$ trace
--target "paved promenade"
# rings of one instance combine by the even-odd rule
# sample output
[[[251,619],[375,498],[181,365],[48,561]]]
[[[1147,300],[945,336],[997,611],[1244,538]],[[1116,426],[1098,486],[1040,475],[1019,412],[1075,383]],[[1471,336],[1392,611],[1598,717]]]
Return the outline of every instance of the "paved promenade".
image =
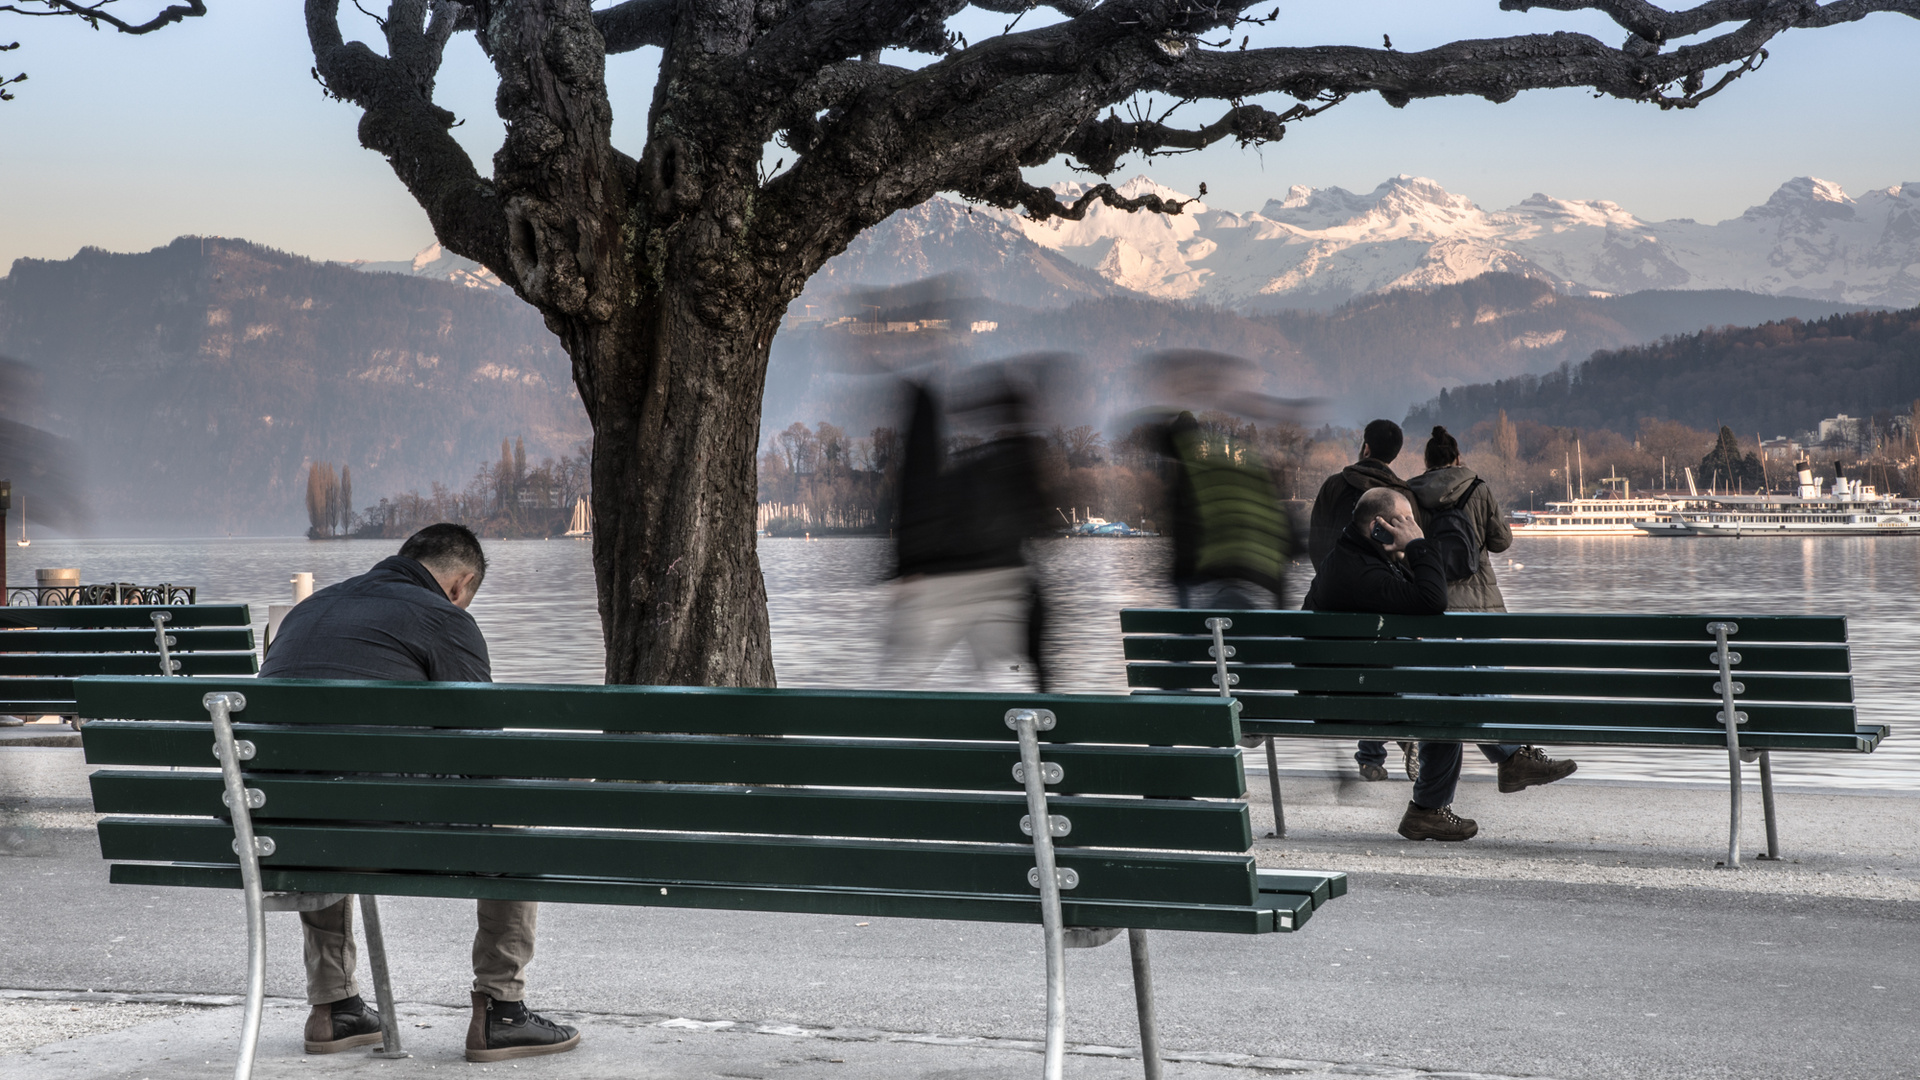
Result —
[[[1577,782],[1503,797],[1473,761],[1457,809],[1481,820],[1481,837],[1464,845],[1410,844],[1391,834],[1409,787],[1286,776],[1290,839],[1260,843],[1262,864],[1350,870],[1353,894],[1321,911],[1300,933],[1251,939],[1167,933],[1154,937],[1162,1027],[1175,1078],[1319,1076],[1627,1078],[1910,1078],[1920,1036],[1920,796],[1782,793],[1784,862],[1724,872],[1725,790]],[[549,905],[544,908],[530,1001],[585,1030],[580,1052],[490,1070],[588,1077],[1030,1077],[1038,1073],[1043,979],[1036,927]],[[91,836],[84,766],[74,749],[0,749],[0,827],[12,856],[0,858],[0,998],[0,1075],[9,1079],[215,1076],[230,1070],[245,956],[238,894],[109,886]],[[293,915],[270,915],[270,994],[259,1075],[430,1076],[461,1062],[470,904],[396,897],[382,905],[413,1059],[388,1063],[356,1053],[313,1059],[299,1053],[299,945]],[[1071,1077],[1138,1076],[1126,952],[1117,945],[1069,954]],[[1749,854],[1761,838],[1757,793],[1749,801]]]

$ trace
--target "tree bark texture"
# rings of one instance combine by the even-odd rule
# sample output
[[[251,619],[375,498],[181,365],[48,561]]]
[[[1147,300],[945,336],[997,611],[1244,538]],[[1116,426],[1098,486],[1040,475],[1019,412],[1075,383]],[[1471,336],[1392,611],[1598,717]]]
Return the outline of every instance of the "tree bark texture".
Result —
[[[1501,102],[1528,88],[1579,86],[1664,108],[1692,108],[1762,64],[1767,40],[1788,28],[1832,25],[1887,11],[1920,17],[1920,0],[1715,0],[1677,11],[1636,0],[1500,0],[1503,9],[1595,10],[1628,32],[1620,47],[1566,32],[1457,42],[1418,52],[1325,46],[1233,49],[1234,30],[1270,20],[1213,0],[979,0],[971,6],[1015,14],[1046,6],[1065,20],[969,43],[946,27],[965,0],[629,0],[595,12],[587,0],[392,0],[378,24],[383,49],[344,38],[339,0],[305,0],[308,28],[323,89],[363,109],[359,141],[386,157],[447,248],[486,265],[545,317],[567,348],[593,430],[593,548],[610,683],[772,685],[770,634],[755,541],[755,462],[768,350],[783,313],[816,270],[866,228],[943,192],[1040,217],[1082,217],[1095,202],[1130,211],[1178,213],[1185,204],[1097,184],[1069,204],[1021,173],[1062,154],[1092,173],[1109,175],[1126,156],[1199,149],[1223,140],[1264,145],[1358,92],[1377,92],[1396,107],[1427,96],[1470,94]],[[432,101],[445,45],[470,31],[493,62],[507,138],[484,176],[449,133],[457,118]],[[660,68],[639,161],[614,149],[604,72],[608,54],[658,47]],[[1221,104],[1214,119],[1189,127],[1116,105],[1143,91]],[[770,140],[784,148],[793,165],[763,176],[763,151]],[[932,57],[919,68],[878,62],[888,48]],[[1242,99],[1278,91],[1296,102],[1278,111]]]

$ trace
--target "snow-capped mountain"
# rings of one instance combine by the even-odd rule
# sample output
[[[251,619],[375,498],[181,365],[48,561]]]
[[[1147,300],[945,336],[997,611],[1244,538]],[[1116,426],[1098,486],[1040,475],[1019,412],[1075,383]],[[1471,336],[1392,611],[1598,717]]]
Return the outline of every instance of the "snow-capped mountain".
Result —
[[[436,242],[419,252],[411,261],[377,261],[354,260],[346,265],[364,272],[384,272],[431,278],[470,288],[492,290],[502,288],[502,283],[493,272],[471,260],[444,250],[440,243]]]
[[[1506,210],[1489,211],[1427,179],[1400,175],[1365,194],[1297,185],[1256,212],[1237,213],[1194,203],[1182,215],[1131,214],[1096,204],[1082,221],[1029,221],[1016,214],[991,212],[1031,240],[1131,290],[1166,299],[1193,300],[1250,309],[1329,306],[1369,292],[1457,283],[1493,271],[1541,278],[1562,292],[1608,294],[1654,289],[1727,289],[1868,305],[1920,305],[1920,181],[1849,197],[1836,183],[1804,177],[1783,184],[1766,203],[1715,225],[1685,219],[1648,223],[1610,200],[1569,201],[1537,194]],[[1128,196],[1151,190],[1170,197],[1185,197],[1140,176],[1120,187]],[[1062,196],[1078,195],[1081,185],[1065,183]]]
[[[1432,288],[1500,271],[1538,279],[1569,295],[1613,295],[1649,290],[1728,290],[1867,306],[1920,306],[1920,181],[1850,196],[1833,182],[1803,176],[1786,182],[1763,204],[1716,225],[1681,219],[1649,223],[1610,200],[1560,200],[1538,193],[1505,210],[1487,210],[1428,179],[1402,175],[1364,193],[1296,185],[1255,212],[1237,213],[1194,202],[1181,214],[1126,213],[1095,203],[1082,221],[1032,221],[1019,214],[936,199],[895,215],[860,237],[815,276],[806,299],[817,302],[848,288],[897,284],[941,273],[966,273],[991,298],[1038,307],[1127,292],[1254,311],[1332,307],[1358,296],[1400,288]],[[356,269],[431,277],[478,289],[499,289],[495,275],[435,243],[408,262],[357,262]],[[1143,176],[1120,185],[1122,193],[1186,197]],[[1063,198],[1080,194],[1081,184],[1061,184]]]

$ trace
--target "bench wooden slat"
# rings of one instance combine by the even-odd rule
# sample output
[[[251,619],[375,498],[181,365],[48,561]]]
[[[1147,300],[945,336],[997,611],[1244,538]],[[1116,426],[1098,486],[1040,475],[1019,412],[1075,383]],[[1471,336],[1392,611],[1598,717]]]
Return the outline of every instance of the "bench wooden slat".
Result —
[[[259,828],[282,820],[366,820],[787,834],[980,842],[1026,843],[1017,825],[1027,811],[1024,796],[958,792],[922,793],[867,792],[851,793],[812,789],[724,787],[686,784],[634,784],[440,778],[429,785],[407,778],[371,777],[338,778],[252,773],[246,782],[266,795],[266,804],[253,815]],[[1050,812],[1068,817],[1072,832],[1055,840],[1056,847],[1167,848],[1244,853],[1251,844],[1251,827],[1245,803],[1172,800],[1107,799],[1065,796],[1050,799]],[[191,816],[221,813],[222,782],[217,774],[101,770],[90,776],[95,809],[100,813]]]
[[[235,718],[292,725],[340,723],[345,716],[362,725],[845,736],[1016,741],[1004,718],[1012,708],[1049,708],[1057,715],[1057,727],[1038,733],[1043,743],[1099,742],[1232,747],[1240,736],[1230,707],[1221,702],[1191,701],[1166,710],[1142,709],[1126,696],[959,693],[915,693],[908,703],[899,692],[638,686],[384,683],[379,693],[368,693],[364,684],[313,680],[256,680],[165,685],[143,680],[88,679],[76,685],[83,717],[137,717],[159,720],[205,721],[204,693],[231,689],[245,694],[248,709]]]
[[[1689,699],[1718,702],[1718,672],[1647,672],[1559,671],[1539,669],[1305,667],[1235,663],[1230,670],[1239,677],[1234,692],[1281,690],[1314,693],[1412,693],[1478,695],[1518,695],[1623,699]],[[1853,700],[1850,675],[1741,673],[1736,678],[1744,687],[1740,701],[1792,701],[1848,704]],[[1129,664],[1127,670],[1129,686],[1177,689],[1214,689],[1215,668],[1206,664]]]
[[[1342,695],[1338,696],[1261,694],[1242,696],[1243,718],[1351,721],[1382,723],[1422,723],[1499,724],[1625,728],[1718,728],[1719,703],[1632,702],[1530,698]],[[1830,732],[1852,734],[1858,726],[1852,706],[1812,704],[1747,703],[1743,700],[1737,705],[1750,719],[1740,727],[1742,734],[1765,732]]]
[[[1449,638],[1360,642],[1336,639],[1226,637],[1235,652],[1231,663],[1366,664],[1385,666],[1436,666],[1536,667],[1558,669],[1718,670],[1709,660],[1714,644],[1508,641],[1455,640]],[[1737,644],[1733,648],[1742,658],[1736,672],[1843,673],[1850,671],[1849,650],[1842,644]],[[1152,636],[1126,638],[1125,657],[1137,661],[1210,661],[1211,638]]]
[[[10,653],[0,654],[0,676],[64,676],[76,678],[92,675],[107,675],[148,677],[148,681],[161,675],[158,652],[141,653]],[[183,652],[173,655],[180,663],[179,675],[246,675],[258,670],[258,657],[252,653]]]
[[[1261,868],[1256,871],[1258,888],[1263,893],[1301,893],[1309,895],[1317,907],[1346,894],[1346,875],[1342,873],[1308,873]]]
[[[1033,888],[1026,881],[1035,859],[1029,844],[926,843],[798,837],[769,838],[646,832],[597,832],[561,829],[492,829],[406,825],[329,825],[278,823],[258,830],[275,841],[276,851],[262,865],[324,869],[374,866],[401,872],[608,877],[615,868],[644,868],[646,877],[698,883],[1016,894]],[[1252,905],[1257,897],[1252,859],[1244,855],[1163,854],[1095,849],[1060,849],[1058,864],[1080,873],[1075,898],[1150,903]],[[216,863],[232,858],[233,830],[219,820],[107,817],[98,826],[102,855],[113,860]]]
[[[74,712],[73,679],[63,678],[16,677],[0,679],[0,713],[16,713],[31,712],[34,708],[51,705],[56,708],[40,708],[41,713],[63,712],[68,713]]]
[[[168,628],[227,627],[250,627],[252,618],[248,604],[193,604],[165,606],[114,605],[36,606],[0,606],[0,628],[137,628],[153,631],[152,613],[162,611],[169,613]]]
[[[1030,897],[975,894],[938,896],[917,892],[839,889],[810,890],[571,878],[449,877],[410,874],[291,870],[262,866],[263,885],[270,891],[327,892],[420,897],[526,899],[550,902],[792,912],[820,914],[1039,924],[1039,905]],[[1262,892],[1259,906],[1150,905],[1080,900],[1065,892],[1062,899],[1063,922],[1069,927],[1116,927],[1252,934],[1296,930],[1314,910],[1309,895]],[[238,867],[182,864],[120,864],[110,866],[110,882],[120,884],[239,889]]]
[[[158,654],[154,630],[150,627],[144,630],[130,629],[32,629],[0,631],[0,653],[71,653],[94,652]],[[172,647],[175,654],[197,651],[253,651],[254,639],[250,628],[169,629],[168,634],[178,643]]]
[[[1326,723],[1295,719],[1248,720],[1244,727],[1250,734],[1343,740],[1368,739],[1388,740],[1405,739],[1483,743],[1529,743],[1550,746],[1582,746],[1699,747],[1724,749],[1725,733],[1723,726],[1666,728],[1612,724],[1560,725],[1449,723],[1398,724],[1374,722]],[[1889,732],[1887,725],[1861,724],[1849,732],[1749,732],[1743,727],[1740,736],[1741,747],[1753,749],[1847,752],[1871,752]]]
[[[473,776],[695,782],[1021,791],[1011,772],[1019,752],[1013,744],[594,733],[352,729],[236,724],[236,737],[253,741],[258,751],[248,770],[457,774]],[[1048,745],[1045,760],[1061,764],[1065,780],[1049,789],[1064,794],[1142,795],[1238,798],[1245,790],[1238,748],[1104,746],[1095,744]],[[84,748],[89,764],[204,767],[212,761],[209,724],[100,720],[88,724]]]
[[[1305,923],[1319,906],[1311,895],[1260,891],[1255,905],[1264,908],[1275,908],[1279,924],[1276,929],[1292,928],[1297,929]]]
[[[1845,616],[1807,615],[1748,615],[1529,613],[1459,613],[1426,617],[1366,615],[1265,610],[1209,611],[1169,609],[1124,609],[1120,617],[1124,633],[1211,635],[1204,620],[1218,616],[1232,619],[1232,633],[1242,636],[1291,637],[1309,633],[1317,637],[1358,638],[1426,637],[1547,638],[1592,641],[1714,641],[1714,635],[1705,628],[1710,621],[1737,622],[1736,642],[1847,642]]]

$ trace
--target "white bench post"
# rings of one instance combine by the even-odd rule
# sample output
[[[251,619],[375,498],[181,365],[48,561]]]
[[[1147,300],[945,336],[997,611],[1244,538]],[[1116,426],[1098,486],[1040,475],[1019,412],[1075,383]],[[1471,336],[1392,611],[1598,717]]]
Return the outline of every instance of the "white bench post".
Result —
[[[259,856],[273,852],[272,839],[254,836],[250,808],[264,804],[264,792],[246,789],[239,763],[254,756],[252,743],[235,741],[230,713],[245,709],[245,696],[235,692],[217,692],[204,695],[203,704],[210,716],[216,739],[213,751],[219,761],[225,788],[223,798],[230,811],[235,834],[234,849],[238,857],[243,887],[248,953],[248,978],[235,1080],[250,1080],[258,1041],[264,998],[265,956],[265,922]]]
[[[1736,709],[1734,695],[1743,688],[1732,679],[1732,666],[1739,657],[1729,649],[1729,636],[1738,632],[1738,623],[1716,621],[1708,624],[1707,629],[1716,635],[1717,649],[1713,657],[1719,666],[1720,678],[1716,688],[1721,693],[1722,707],[1719,717],[1725,727],[1728,753],[1731,797],[1729,847],[1725,865],[1729,869],[1737,869],[1740,864],[1740,847],[1742,804],[1742,773],[1738,726],[1748,719],[1747,714]]]
[[[372,1052],[373,1056],[391,1059],[406,1058],[412,1056],[402,1048],[400,1030],[392,994],[381,920],[376,897],[371,894],[361,894],[359,898],[370,966],[382,1026],[383,1044]]]
[[[1066,995],[1064,980],[1065,949],[1060,897],[1063,874],[1056,866],[1052,841],[1053,819],[1049,813],[1045,785],[1063,779],[1063,769],[1056,763],[1041,763],[1037,731],[1053,729],[1056,719],[1050,710],[1016,709],[1007,712],[1004,722],[1018,733],[1021,761],[1015,775],[1025,786],[1036,866],[1029,874],[1029,882],[1039,889],[1047,975],[1045,1053],[1043,1071],[1044,1080],[1063,1080]],[[1073,874],[1071,885],[1077,883],[1077,874]]]

